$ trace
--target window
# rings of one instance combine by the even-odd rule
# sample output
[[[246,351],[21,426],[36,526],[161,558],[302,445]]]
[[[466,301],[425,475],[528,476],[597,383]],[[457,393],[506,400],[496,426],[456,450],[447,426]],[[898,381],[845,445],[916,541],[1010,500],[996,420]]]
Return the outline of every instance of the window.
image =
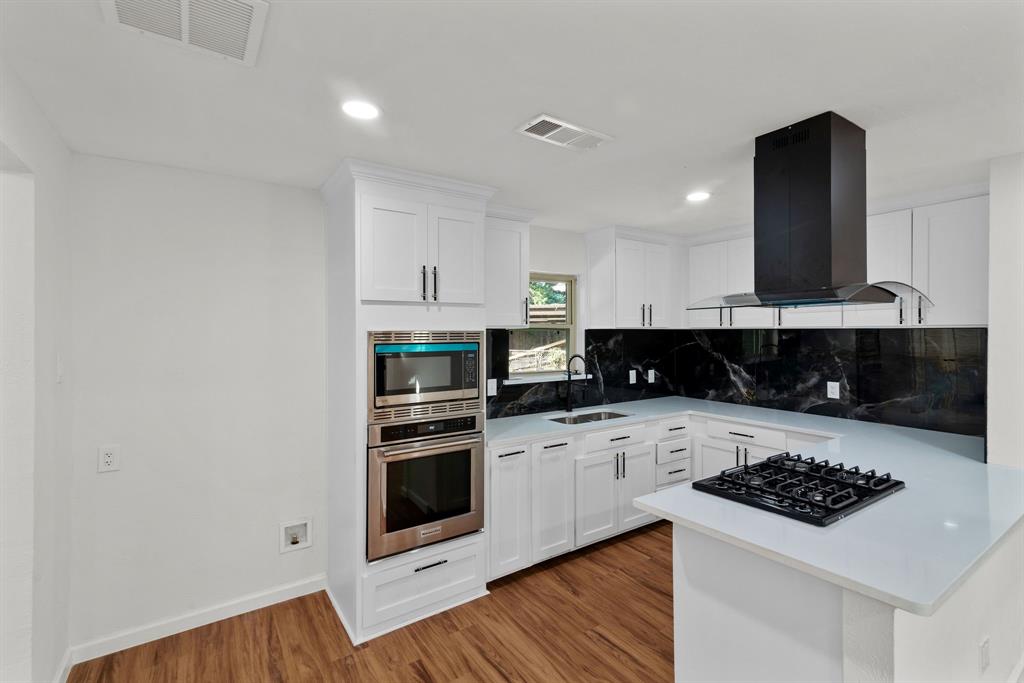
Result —
[[[530,290],[529,328],[510,330],[509,347],[509,376],[534,373],[564,371],[567,357],[571,355],[575,339],[574,300],[576,280],[573,276],[531,273]]]

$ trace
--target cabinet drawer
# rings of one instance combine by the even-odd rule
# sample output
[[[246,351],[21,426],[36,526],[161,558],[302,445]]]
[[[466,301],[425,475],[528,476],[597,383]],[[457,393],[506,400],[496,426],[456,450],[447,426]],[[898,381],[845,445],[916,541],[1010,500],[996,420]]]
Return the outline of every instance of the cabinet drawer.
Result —
[[[689,421],[687,417],[682,417],[663,421],[658,425],[657,434],[657,439],[660,440],[674,439],[689,435]]]
[[[645,425],[634,425],[620,429],[585,435],[585,451],[589,453],[614,448],[623,447],[642,442],[645,434]]]
[[[370,627],[385,621],[409,614],[477,588],[482,588],[485,582],[485,567],[484,544],[475,538],[453,548],[434,553],[427,553],[369,575],[365,578],[363,602],[363,627]]]
[[[656,485],[661,486],[688,480],[691,478],[691,461],[689,457],[679,461],[656,465]]]
[[[768,429],[745,424],[708,420],[707,431],[709,436],[721,439],[785,450],[786,446],[786,437],[785,432]]]
[[[682,459],[691,457],[691,442],[690,437],[676,440],[658,443],[657,448],[656,461],[658,465],[674,462]]]

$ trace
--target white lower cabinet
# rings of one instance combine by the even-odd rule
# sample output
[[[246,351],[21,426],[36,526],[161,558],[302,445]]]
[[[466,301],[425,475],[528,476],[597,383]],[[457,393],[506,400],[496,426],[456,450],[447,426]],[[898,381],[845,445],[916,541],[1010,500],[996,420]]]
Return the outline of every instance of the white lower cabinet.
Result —
[[[737,423],[708,422],[708,430],[711,436],[697,439],[695,449],[696,456],[694,464],[696,478],[705,478],[717,474],[723,470],[745,464],[753,464],[763,461],[769,457],[786,451],[786,433]],[[716,429],[729,429],[728,433],[737,434],[736,439],[714,438]],[[752,437],[760,437],[760,442],[751,440]]]
[[[611,536],[617,531],[617,481],[616,477],[619,463],[619,451],[604,451],[577,458],[575,462],[575,545],[579,547]]]
[[[617,482],[618,509],[617,516],[617,531],[625,531],[655,520],[655,516],[639,509],[633,505],[634,498],[655,492],[655,447],[651,444],[644,444],[624,449],[620,459],[620,476]]]
[[[534,563],[571,550],[574,545],[574,448],[572,440],[560,440],[552,442],[537,443],[532,446],[532,555]]]
[[[738,461],[738,445],[727,441],[701,438],[697,440],[695,466],[697,478],[706,478],[719,472],[736,466]]]
[[[576,548],[636,527],[654,520],[653,516],[633,506],[633,499],[655,491],[655,447],[651,444],[640,444],[617,450],[604,451],[579,457],[576,461]]]
[[[531,450],[528,444],[490,451],[490,478],[491,482],[489,504],[491,509],[489,542],[490,546],[490,559],[489,578],[495,578],[532,565],[531,486]]]

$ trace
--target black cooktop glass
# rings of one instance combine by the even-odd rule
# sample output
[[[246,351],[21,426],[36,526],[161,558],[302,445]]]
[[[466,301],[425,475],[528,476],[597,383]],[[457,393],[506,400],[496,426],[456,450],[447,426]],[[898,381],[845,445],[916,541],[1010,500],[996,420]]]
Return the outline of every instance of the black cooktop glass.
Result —
[[[833,465],[827,460],[818,462],[812,457],[806,458],[782,452],[756,464],[728,469],[717,475],[694,482],[691,486],[697,490],[819,526],[829,525],[905,487],[904,482],[892,478],[889,473],[879,474],[874,470],[862,472],[858,466],[847,468],[841,463]]]

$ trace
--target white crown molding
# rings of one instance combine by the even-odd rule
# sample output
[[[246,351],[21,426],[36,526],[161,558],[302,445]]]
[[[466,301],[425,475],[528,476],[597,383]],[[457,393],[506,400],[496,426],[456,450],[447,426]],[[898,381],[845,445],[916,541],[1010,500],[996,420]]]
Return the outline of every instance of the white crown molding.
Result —
[[[871,201],[867,202],[867,215],[874,215],[940,203],[970,198],[989,194],[989,188],[988,183],[975,183],[925,191],[893,198]]]
[[[344,159],[338,168],[321,186],[321,191],[325,194],[331,194],[340,186],[347,184],[349,178],[413,189],[435,191],[468,199],[486,201],[496,192],[496,188],[428,174],[405,170],[383,165],[354,159]]]
[[[505,219],[508,220],[524,222],[532,222],[536,215],[536,211],[495,204],[488,204],[486,211],[486,217]]]

